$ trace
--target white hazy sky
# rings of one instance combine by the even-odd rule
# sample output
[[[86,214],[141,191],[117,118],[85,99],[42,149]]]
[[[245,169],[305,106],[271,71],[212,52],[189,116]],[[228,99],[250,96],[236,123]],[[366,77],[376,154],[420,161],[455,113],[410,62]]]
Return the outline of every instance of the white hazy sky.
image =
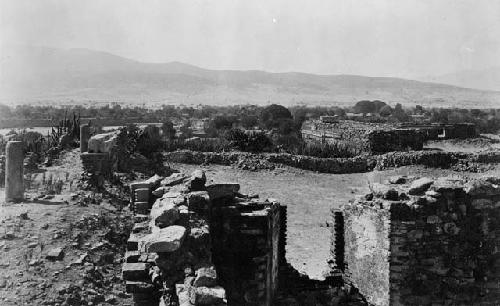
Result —
[[[239,1],[233,0],[128,1],[124,0],[35,0],[0,0],[0,45],[22,44],[66,48],[85,48],[99,50],[146,62],[180,61],[212,69],[259,69],[276,72],[287,71],[298,71],[325,74],[356,74],[378,76],[416,77],[441,74],[467,69],[481,69],[500,65],[500,0],[307,0],[302,1],[286,0]]]

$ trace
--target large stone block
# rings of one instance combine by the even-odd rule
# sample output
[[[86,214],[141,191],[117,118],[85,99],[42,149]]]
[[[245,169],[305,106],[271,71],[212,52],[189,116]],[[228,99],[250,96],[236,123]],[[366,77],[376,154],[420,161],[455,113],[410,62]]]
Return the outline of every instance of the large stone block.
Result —
[[[122,278],[125,280],[136,281],[145,280],[149,279],[149,264],[145,263],[127,263],[129,262],[122,264]]]
[[[23,176],[24,170],[24,152],[23,143],[20,141],[8,141],[6,148],[6,155],[5,178],[5,198],[7,202],[12,201],[21,201],[24,197],[24,180]]]
[[[240,185],[236,183],[221,183],[217,184],[211,184],[206,186],[206,188],[209,194],[211,200],[214,200],[222,198],[233,198],[240,189]]]
[[[163,186],[173,186],[182,183],[187,177],[186,175],[179,173],[175,173],[162,180],[160,184]]]
[[[424,193],[434,182],[435,181],[429,178],[423,177],[412,182],[409,189],[408,193],[411,195],[416,195]]]
[[[206,177],[205,172],[201,170],[195,170],[191,175],[189,179],[189,187],[191,191],[198,191],[203,190],[205,189]]]
[[[125,288],[126,286],[126,292],[129,293],[153,293],[156,289],[154,285],[150,283],[139,281],[126,281]]]
[[[150,197],[150,189],[148,188],[137,188],[139,189],[135,189],[135,201],[140,202],[148,202]]]
[[[208,192],[206,191],[194,191],[196,192],[192,192],[187,195],[187,203],[190,210],[198,212],[201,211],[205,211],[209,209],[210,205],[210,197]]]
[[[190,294],[189,292],[190,298],[190,302],[195,305],[213,305],[224,304],[226,301],[225,289],[219,286],[211,288],[205,287],[191,287]]]
[[[140,243],[140,248],[141,252],[153,253],[172,252],[178,250],[181,246],[183,242],[186,235],[186,228],[182,226],[174,225],[159,230],[152,233],[144,237]]]
[[[179,214],[179,210],[175,204],[175,199],[157,199],[152,208],[150,214],[151,218],[156,226],[163,228],[174,224],[180,218]]]
[[[89,139],[88,146],[88,150],[89,152],[98,153],[109,153],[114,146],[115,146],[117,139],[117,132],[109,132],[111,133],[98,134],[93,136]]]

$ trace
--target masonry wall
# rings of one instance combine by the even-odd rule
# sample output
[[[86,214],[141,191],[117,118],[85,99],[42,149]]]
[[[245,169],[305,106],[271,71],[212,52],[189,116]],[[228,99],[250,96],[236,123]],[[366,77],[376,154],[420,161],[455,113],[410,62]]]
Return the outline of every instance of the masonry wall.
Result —
[[[500,258],[499,254],[500,238],[500,179],[492,178],[484,178],[465,182],[450,178],[430,179],[425,178],[402,184],[375,185],[371,194],[359,198],[343,207],[345,246],[345,280],[356,286],[369,302],[375,305],[497,305],[500,298]],[[406,178],[400,178],[392,182],[404,182]]]
[[[377,153],[383,153],[391,151],[421,150],[423,146],[424,138],[419,130],[402,128],[397,129],[392,126],[387,124],[367,123],[348,120],[340,120],[336,122],[325,122],[318,120],[305,121],[301,130],[303,139],[312,143],[322,143],[337,144],[353,148],[362,152]]]
[[[123,270],[123,277],[127,285],[127,291],[133,294],[136,305],[190,306],[199,305],[239,305],[272,306],[278,289],[280,256],[284,256],[280,215],[282,211],[278,203],[248,197],[239,193],[240,185],[231,183],[205,185],[206,177],[202,171],[196,171],[190,176],[177,173],[165,178],[156,175],[145,181],[137,182],[130,185],[132,195],[131,208],[136,214],[137,222],[128,241]]]
[[[350,283],[360,290],[361,294],[367,297],[368,301],[376,305],[390,305],[386,302],[390,299],[390,272],[389,265],[390,243],[389,239],[390,223],[390,216],[388,212],[379,212],[376,207],[361,207],[357,206],[345,211],[345,221],[344,225],[345,231],[344,239],[345,243],[344,276],[346,282]]]

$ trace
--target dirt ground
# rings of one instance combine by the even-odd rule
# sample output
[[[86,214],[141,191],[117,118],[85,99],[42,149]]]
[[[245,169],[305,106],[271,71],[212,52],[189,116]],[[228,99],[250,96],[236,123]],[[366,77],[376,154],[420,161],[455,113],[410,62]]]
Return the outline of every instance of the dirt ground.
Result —
[[[33,173],[26,194],[26,199],[23,203],[9,204],[4,203],[4,189],[0,189],[0,251],[2,255],[0,261],[0,305],[132,305],[130,296],[124,293],[124,286],[120,278],[121,258],[124,253],[123,243],[127,237],[131,217],[127,211],[120,208],[125,204],[101,195],[83,191],[79,188],[78,183],[82,170],[78,151],[71,151],[62,158],[57,165],[41,169],[38,173]],[[63,252],[54,257],[46,257],[58,246]]]
[[[486,174],[500,176],[500,166],[486,173],[467,173],[448,170],[419,167],[405,167],[391,170],[349,174],[325,174],[291,168],[282,168],[271,171],[265,170],[254,172],[237,169],[227,166],[210,165],[203,167],[207,174],[207,179],[219,182],[236,182],[240,184],[243,193],[252,194],[258,194],[263,198],[276,198],[280,203],[288,206],[287,253],[287,260],[299,271],[305,273],[311,278],[322,279],[327,267],[326,261],[329,255],[330,239],[330,228],[325,226],[330,219],[330,209],[346,203],[356,195],[369,192],[368,183],[378,182],[382,183],[389,177],[393,175],[426,176],[434,177],[441,176],[476,176]],[[172,164],[173,168],[188,172],[193,171],[201,166],[179,164]]]
[[[4,190],[0,189],[0,281],[0,305],[132,305],[131,297],[125,293],[120,271],[124,247],[132,221],[130,213],[125,207],[126,197],[114,197],[82,190],[80,180],[82,169],[78,151],[74,150],[65,154],[56,164],[31,174],[25,202],[14,204],[4,204]],[[390,176],[398,174],[421,176],[476,176],[485,174],[456,172],[449,170],[429,169],[421,167],[405,167],[393,170],[375,172],[337,175],[316,173],[287,167],[253,172],[226,166],[209,165],[204,168],[209,180],[241,183],[243,193],[258,194],[263,198],[274,198],[288,206],[288,232],[287,259],[298,270],[320,280],[327,269],[326,261],[329,255],[330,230],[327,226],[331,207],[338,207],[353,198],[355,194],[367,193],[369,183],[382,182]],[[189,173],[201,166],[173,164],[173,168]],[[62,248],[63,254],[58,258],[47,258],[48,253],[56,247]],[[500,176],[500,170],[498,166],[486,174]]]
[[[500,136],[493,134],[485,134],[480,137],[468,139],[454,139],[434,141],[428,141],[424,146],[424,148],[429,149],[434,149],[441,150],[447,152],[459,152],[474,153],[495,150],[500,150]]]

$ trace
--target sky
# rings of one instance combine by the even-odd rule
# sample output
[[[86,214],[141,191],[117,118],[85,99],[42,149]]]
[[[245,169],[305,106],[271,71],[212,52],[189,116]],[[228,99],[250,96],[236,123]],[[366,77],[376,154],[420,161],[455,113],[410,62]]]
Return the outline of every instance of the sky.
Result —
[[[462,70],[500,67],[500,1],[492,0],[286,0],[254,0],[250,1],[224,0],[135,0],[66,0],[0,0],[0,45],[30,45],[63,48],[84,48],[103,51],[145,62],[163,62],[178,61],[212,69],[263,70],[274,72],[296,71],[320,74],[352,74],[414,78],[439,75]]]

